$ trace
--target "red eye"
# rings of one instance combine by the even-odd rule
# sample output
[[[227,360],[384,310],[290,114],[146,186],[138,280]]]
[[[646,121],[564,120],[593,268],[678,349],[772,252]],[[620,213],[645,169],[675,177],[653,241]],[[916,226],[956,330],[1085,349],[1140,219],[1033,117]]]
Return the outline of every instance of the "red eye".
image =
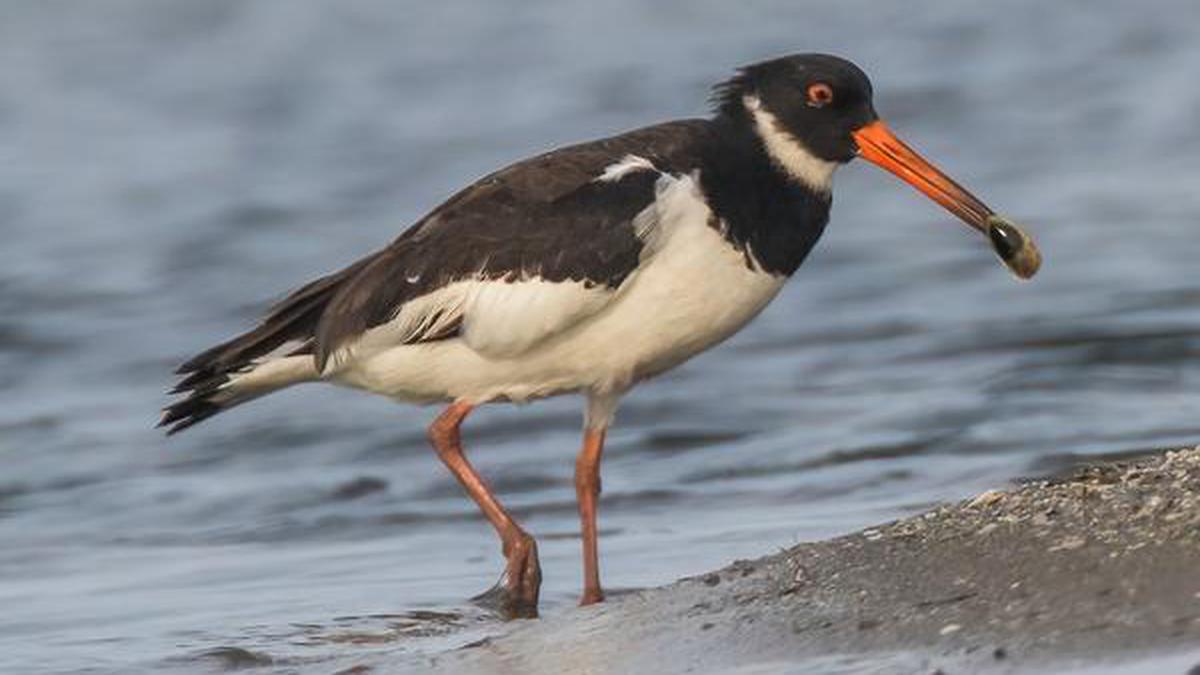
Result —
[[[806,92],[808,105],[814,107],[822,107],[832,102],[833,98],[833,89],[829,84],[822,82],[817,82],[809,85]]]

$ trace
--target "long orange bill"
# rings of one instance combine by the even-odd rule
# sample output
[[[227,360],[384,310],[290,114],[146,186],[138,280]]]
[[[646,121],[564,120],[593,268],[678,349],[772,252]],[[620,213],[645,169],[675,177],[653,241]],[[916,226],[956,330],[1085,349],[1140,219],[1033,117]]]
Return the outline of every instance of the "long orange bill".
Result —
[[[887,170],[914,187],[981,232],[988,233],[988,217],[995,214],[990,208],[896,137],[881,120],[876,120],[851,133],[859,148],[859,156]]]

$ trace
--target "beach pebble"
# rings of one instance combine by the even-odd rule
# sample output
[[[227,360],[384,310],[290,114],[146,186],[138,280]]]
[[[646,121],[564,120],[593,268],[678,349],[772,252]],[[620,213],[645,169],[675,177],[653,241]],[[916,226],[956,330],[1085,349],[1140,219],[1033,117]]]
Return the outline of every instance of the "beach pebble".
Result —
[[[996,490],[987,490],[977,496],[968,503],[969,508],[980,508],[992,505],[1002,500],[1005,496],[1003,492]]]

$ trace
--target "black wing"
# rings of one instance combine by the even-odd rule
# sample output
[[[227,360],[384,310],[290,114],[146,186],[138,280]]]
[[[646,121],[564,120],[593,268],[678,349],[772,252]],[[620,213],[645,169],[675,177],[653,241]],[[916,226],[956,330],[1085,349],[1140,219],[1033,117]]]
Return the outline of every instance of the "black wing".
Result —
[[[324,308],[314,335],[318,371],[322,370],[330,354],[352,337],[391,320],[405,303],[462,278],[514,280],[535,277],[549,281],[573,280],[614,289],[636,268],[642,245],[632,226],[633,218],[654,200],[658,171],[632,171],[616,180],[596,180],[607,168],[631,154],[647,159],[661,172],[684,173],[698,167],[703,142],[711,132],[707,120],[685,120],[653,126],[598,141],[563,148],[515,164],[485,177],[454,196],[401,235],[341,285]],[[437,332],[418,336],[419,341],[452,335],[457,326],[433,317]]]

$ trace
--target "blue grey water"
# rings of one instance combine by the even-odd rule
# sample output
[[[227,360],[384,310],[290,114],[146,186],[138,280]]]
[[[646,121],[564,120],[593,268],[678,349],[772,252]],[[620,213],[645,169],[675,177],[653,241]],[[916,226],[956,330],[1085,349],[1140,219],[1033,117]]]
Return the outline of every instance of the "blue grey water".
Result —
[[[434,412],[328,387],[301,387],[226,414],[169,441],[151,428],[179,360],[251,324],[272,299],[383,244],[457,188],[498,166],[553,146],[704,111],[707,87],[739,64],[791,51],[835,51],[860,63],[875,79],[878,107],[896,131],[997,208],[1030,225],[1047,258],[1043,273],[1029,284],[1012,280],[981,240],[908,187],[862,162],[838,173],[832,226],[810,259],[764,315],[728,343],[639,389],[624,404],[605,459],[601,546],[606,583],[621,590],[659,584],[806,540],[824,538],[1091,458],[1196,443],[1200,427],[1200,3],[742,2],[487,2],[98,0],[94,2],[8,0],[0,11],[0,672],[129,672],[271,663],[280,672],[326,673],[355,664],[392,664],[460,645],[494,624],[465,599],[496,581],[501,567],[492,533],[424,445],[423,428]],[[472,457],[542,543],[545,616],[571,612],[580,578],[571,473],[580,424],[579,401],[570,398],[480,411],[466,430]]]

